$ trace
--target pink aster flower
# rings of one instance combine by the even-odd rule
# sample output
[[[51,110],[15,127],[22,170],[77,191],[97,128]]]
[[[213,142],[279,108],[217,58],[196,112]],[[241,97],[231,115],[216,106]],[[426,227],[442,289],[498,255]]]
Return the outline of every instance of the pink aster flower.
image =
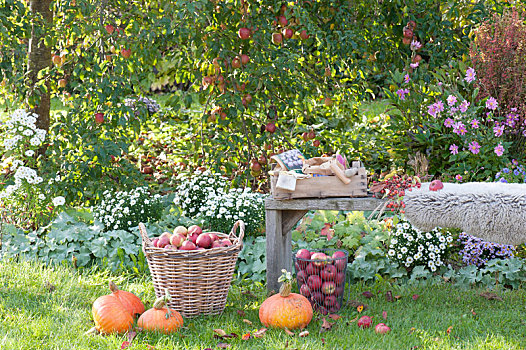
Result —
[[[494,148],[495,155],[496,154],[498,155],[496,156],[500,156],[499,157],[503,155],[504,151],[504,147],[500,144]]]
[[[438,101],[434,104],[436,105],[437,112],[439,112],[439,113],[444,111],[444,105],[442,101]]]
[[[474,141],[470,143],[468,149],[474,154],[478,154],[481,146],[479,145],[477,141]]]
[[[476,119],[471,120],[470,124],[471,123],[472,128],[477,129],[478,129],[480,125],[479,124],[479,120],[475,118]]]
[[[410,50],[415,51],[421,48],[422,46],[420,42],[415,40],[413,40],[410,45]]]
[[[459,121],[453,125],[453,132],[459,135],[465,135],[467,132],[467,130],[465,126],[462,122]]]
[[[458,146],[456,144],[452,144],[449,148],[449,150],[452,152],[450,153],[454,155],[458,154]]]
[[[456,104],[457,100],[457,98],[453,95],[449,95],[447,99],[447,102],[449,106],[454,106]]]
[[[493,110],[494,110],[498,107],[498,103],[496,99],[492,97],[489,97],[486,102],[486,108]]]
[[[408,74],[407,73],[404,77],[404,81],[405,83],[409,83],[411,79],[410,78]]]
[[[435,118],[436,118],[437,114],[437,112],[436,105],[434,104],[428,106],[428,114]]]
[[[453,127],[454,123],[454,120],[451,118],[447,118],[444,122],[444,126],[448,128],[449,128]]]
[[[460,182],[462,181],[463,177],[459,174],[458,173],[455,177],[456,180]]]
[[[493,129],[495,137],[499,137],[502,136],[504,129],[504,125],[500,126],[496,125]]]
[[[469,67],[466,72],[466,75],[464,79],[466,82],[470,83],[476,79],[476,74],[475,70],[471,67]]]
[[[467,110],[470,104],[468,101],[464,100],[460,105],[459,108],[462,113],[465,113]]]

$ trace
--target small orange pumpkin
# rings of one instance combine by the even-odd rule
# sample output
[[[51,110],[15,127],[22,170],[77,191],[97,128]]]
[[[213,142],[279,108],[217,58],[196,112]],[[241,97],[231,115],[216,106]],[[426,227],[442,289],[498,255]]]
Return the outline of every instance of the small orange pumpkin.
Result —
[[[137,314],[142,314],[145,310],[144,304],[142,302],[135,294],[123,290],[119,290],[114,282],[110,281],[109,283],[109,287],[112,293],[111,295],[118,299],[122,303],[126,310],[128,310],[133,317]]]
[[[165,334],[175,333],[183,324],[183,319],[180,313],[165,306],[170,297],[167,290],[166,295],[156,300],[152,308],[143,313],[139,318],[137,324],[139,327],[145,330],[161,332]]]
[[[92,306],[92,313],[95,324],[95,328],[101,333],[107,334],[112,333],[123,333],[129,330],[133,324],[133,317],[119,300],[111,295],[105,295],[96,299]]]
[[[262,304],[259,310],[259,318],[263,325],[280,328],[297,329],[303,329],[309,324],[313,316],[313,310],[309,300],[302,295],[295,293],[291,293],[291,283],[292,277],[289,272],[284,271],[284,275],[280,277],[279,282],[284,282],[280,288],[280,292],[266,299]]]

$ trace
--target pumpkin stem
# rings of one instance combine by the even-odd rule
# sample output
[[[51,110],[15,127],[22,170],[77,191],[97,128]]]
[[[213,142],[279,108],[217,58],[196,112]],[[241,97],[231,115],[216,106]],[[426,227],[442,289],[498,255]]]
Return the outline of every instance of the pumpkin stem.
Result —
[[[167,288],[165,288],[165,295],[164,295],[157,299],[156,300],[153,305],[154,308],[157,309],[161,309],[166,306],[166,303],[171,300],[171,296]]]
[[[279,277],[278,282],[282,282],[283,283],[280,288],[280,295],[283,297],[287,297],[291,293],[293,278],[292,279],[292,274],[284,269],[282,271],[283,274]]]
[[[112,293],[113,291],[113,293],[118,291],[119,290],[116,284],[112,281],[109,282],[109,287],[111,291]]]
[[[292,284],[291,282],[285,282],[281,285],[279,293],[282,297],[286,297],[290,295],[291,294]]]

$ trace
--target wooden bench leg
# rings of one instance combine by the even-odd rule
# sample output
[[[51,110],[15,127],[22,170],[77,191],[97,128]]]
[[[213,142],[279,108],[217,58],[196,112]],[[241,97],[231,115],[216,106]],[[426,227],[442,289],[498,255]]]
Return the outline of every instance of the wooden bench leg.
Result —
[[[290,232],[284,235],[282,229],[282,211],[278,210],[266,210],[266,248],[267,270],[266,274],[267,278],[267,291],[270,293],[279,291],[279,286],[278,279],[281,274],[281,270],[284,269],[291,271],[292,267],[291,252],[291,238]]]
[[[266,274],[267,280],[267,291],[270,293],[279,291],[280,285],[277,280],[282,273],[281,270],[285,269],[290,272],[293,272],[292,260],[291,231],[292,227],[304,216],[307,211],[298,211],[266,210],[266,248],[267,270]]]

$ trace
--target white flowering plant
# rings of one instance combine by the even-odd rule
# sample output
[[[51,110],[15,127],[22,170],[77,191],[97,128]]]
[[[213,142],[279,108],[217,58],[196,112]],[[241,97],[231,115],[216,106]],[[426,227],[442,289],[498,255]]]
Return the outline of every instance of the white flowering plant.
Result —
[[[228,188],[229,184],[227,179],[219,174],[207,171],[203,172],[197,172],[190,176],[185,176],[178,187],[174,202],[177,205],[181,208],[182,215],[202,221],[203,225],[214,231],[225,232],[229,232],[236,220],[242,220],[246,223],[246,234],[257,234],[260,230],[264,221],[264,195],[256,192],[252,192],[250,188],[240,189]]]
[[[124,191],[114,192],[107,190],[103,193],[103,198],[101,202],[92,208],[94,219],[100,221],[104,226],[106,231],[111,230],[128,230],[135,227],[141,222],[157,221],[161,216],[164,210],[163,199],[159,194],[152,196],[147,187],[138,187],[129,191]]]
[[[397,223],[393,223],[390,234],[390,241],[388,249],[388,257],[411,271],[415,266],[422,266],[434,273],[439,267],[444,265],[444,260],[447,254],[453,238],[450,232],[436,228],[429,232],[423,232],[411,225],[411,223],[404,219],[400,219]]]
[[[39,168],[38,150],[43,144],[46,138],[46,131],[36,126],[38,115],[20,109],[13,112],[7,119],[4,126],[2,145],[3,149],[0,167],[2,172],[0,176],[0,184],[5,186],[0,188],[0,205],[10,216],[18,218],[19,222],[15,223],[35,228],[54,215],[57,208],[65,205],[65,199],[61,196],[54,197],[44,188],[45,182],[35,169]]]
[[[176,189],[176,195],[174,201],[174,203],[180,207],[182,212],[181,213],[183,216],[192,217],[198,216],[201,212],[200,208],[205,204],[209,196],[217,196],[219,190],[223,190],[227,188],[228,182],[226,178],[217,173],[213,173],[208,170],[204,172],[198,171],[190,175],[183,175],[179,178],[180,182]]]
[[[220,189],[215,193],[211,193],[201,207],[199,215],[212,230],[229,233],[236,220],[244,220],[247,234],[257,234],[262,226],[265,218],[264,209],[264,195],[256,192],[252,192],[250,188],[239,188],[226,190]]]

